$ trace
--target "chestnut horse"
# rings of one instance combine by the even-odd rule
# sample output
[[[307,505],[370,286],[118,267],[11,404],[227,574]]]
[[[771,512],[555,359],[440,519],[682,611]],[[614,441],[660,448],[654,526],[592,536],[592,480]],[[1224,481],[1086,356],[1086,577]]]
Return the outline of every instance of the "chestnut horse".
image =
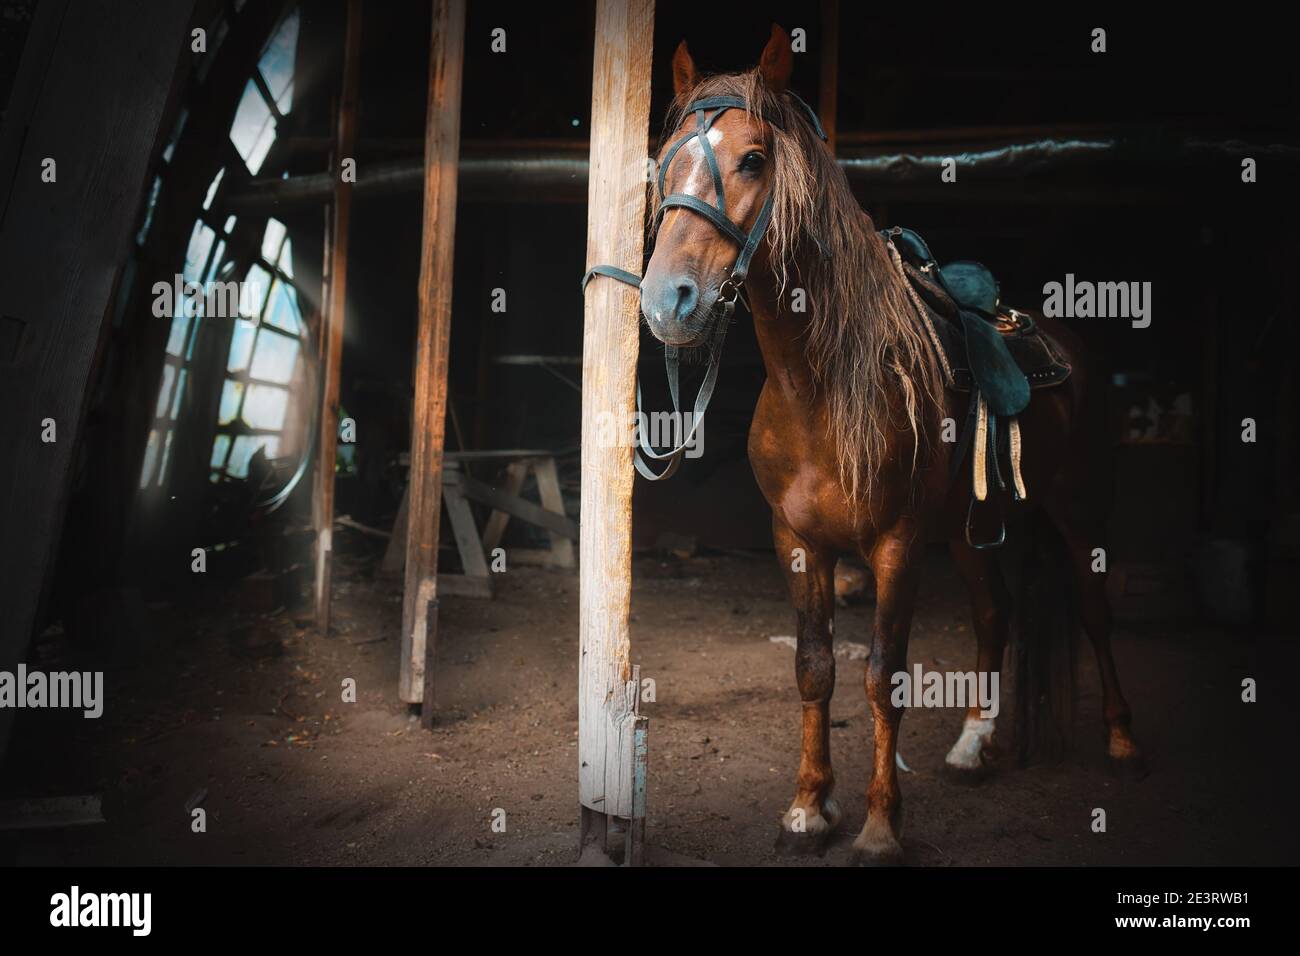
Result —
[[[719,318],[741,235],[761,235],[744,284],[767,374],[750,429],[748,452],[758,485],[772,508],[774,538],[797,617],[796,681],[802,702],[802,741],[795,796],[782,821],[778,847],[820,850],[840,819],[829,749],[829,704],[835,683],[833,570],[840,554],[858,554],[874,571],[877,595],[865,688],[874,721],[874,772],[867,791],[867,818],[853,849],[859,863],[901,863],[901,799],[895,758],[902,709],[891,702],[891,676],[907,669],[907,645],[922,550],[930,540],[947,540],[972,602],[979,672],[1000,672],[1011,623],[1011,599],[993,552],[969,546],[962,535],[972,483],[968,468],[951,475],[952,444],[933,440],[945,416],[962,422],[968,398],[947,390],[898,261],[852,194],[844,174],[820,138],[807,107],[787,90],[793,62],[788,36],[775,26],[757,70],[700,79],[684,41],[673,58],[675,101],[668,118],[660,163],[679,139],[698,136],[671,155],[663,192],[712,203],[717,183],[705,153],[711,147],[726,198],[724,215],[738,228],[727,235],[714,218],[680,202],[666,203],[641,289],[641,311],[653,335],[674,349],[716,346]],[[1058,322],[1039,320],[1073,371],[1065,384],[1037,391],[1020,417],[1026,502],[993,492],[1008,515],[1036,508],[1065,540],[1060,572],[1073,578],[1079,611],[1099,664],[1110,759],[1134,767],[1140,761],[1110,647],[1110,614],[1101,576],[1090,571],[1092,549],[1102,546],[1109,491],[1101,396],[1078,340]],[[976,774],[991,743],[995,722],[973,707],[945,762],[954,773]],[[744,102],[722,112],[703,135],[703,119],[686,108],[710,98]]]

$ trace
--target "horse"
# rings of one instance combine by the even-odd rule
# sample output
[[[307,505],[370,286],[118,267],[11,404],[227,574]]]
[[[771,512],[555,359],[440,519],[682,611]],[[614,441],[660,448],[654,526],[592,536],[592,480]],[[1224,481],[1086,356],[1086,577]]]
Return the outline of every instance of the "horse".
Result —
[[[853,844],[854,861],[868,866],[903,863],[901,793],[896,764],[902,707],[893,701],[891,677],[906,670],[908,638],[916,598],[920,555],[929,542],[944,539],[970,594],[980,673],[999,673],[1012,626],[1012,598],[993,552],[971,543],[966,525],[973,478],[952,468],[953,442],[935,439],[944,419],[963,420],[965,398],[946,387],[903,271],[826,146],[814,113],[789,88],[793,59],[789,36],[775,24],[757,67],[749,72],[701,77],[683,40],[672,60],[674,93],[658,158],[662,176],[653,207],[658,230],[640,288],[641,314],[651,333],[671,351],[714,348],[743,285],[767,373],[748,434],[748,453],[755,479],[771,508],[773,537],[797,619],[795,677],[802,705],[801,751],[793,800],[781,819],[777,848],[794,853],[822,852],[843,814],[833,795],[829,706],[835,682],[833,575],[839,554],[856,554],[874,571],[876,602],[864,687],[874,723],[873,773],[866,793],[866,822]],[[1078,616],[1095,652],[1101,678],[1108,758],[1119,767],[1138,768],[1142,760],[1110,647],[1111,617],[1102,575],[1092,572],[1093,549],[1105,546],[1104,522],[1111,503],[1101,382],[1081,342],[1060,322],[1034,315],[1073,372],[1060,386],[1037,391],[1019,419],[1022,479],[1033,492],[1026,498],[996,488],[990,498],[1037,540],[1063,548],[1053,574],[1073,581]],[[977,778],[990,762],[996,721],[972,705],[944,764],[953,775]],[[1048,681],[1036,693],[1060,714]],[[1030,633],[1022,637],[1030,651],[1046,640]]]

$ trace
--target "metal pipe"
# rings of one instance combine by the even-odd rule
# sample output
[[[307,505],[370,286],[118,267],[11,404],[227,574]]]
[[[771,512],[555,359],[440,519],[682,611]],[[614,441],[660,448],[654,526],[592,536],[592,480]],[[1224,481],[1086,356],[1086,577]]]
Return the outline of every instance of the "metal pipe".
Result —
[[[1012,181],[1047,172],[1124,165],[1166,166],[1172,162],[1195,160],[1212,155],[1265,155],[1300,166],[1300,148],[1294,146],[1247,144],[1239,141],[1217,142],[1190,139],[1184,142],[1151,142],[1102,138],[1045,139],[958,152],[879,152],[861,149],[842,149],[837,161],[852,184],[871,187],[885,194],[900,187],[939,185],[944,162],[954,159],[962,181]],[[462,199],[477,202],[585,202],[587,194],[588,162],[586,150],[576,143],[574,148],[537,150],[493,155],[461,155],[459,166],[459,182]],[[226,198],[228,212],[268,211],[282,206],[326,202],[333,193],[333,178],[328,172],[278,179],[256,179]],[[374,164],[359,171],[355,191],[365,197],[415,193],[423,186],[424,160],[412,158]]]

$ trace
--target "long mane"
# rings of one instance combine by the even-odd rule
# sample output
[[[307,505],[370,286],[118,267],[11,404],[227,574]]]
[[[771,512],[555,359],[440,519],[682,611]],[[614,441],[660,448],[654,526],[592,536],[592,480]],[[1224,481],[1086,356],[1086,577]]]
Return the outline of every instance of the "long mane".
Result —
[[[836,448],[841,484],[851,505],[870,500],[889,453],[891,435],[910,431],[913,440],[912,471],[926,450],[943,392],[941,372],[915,316],[905,283],[869,216],[860,207],[841,168],[814,132],[802,109],[788,96],[768,89],[756,71],[707,77],[672,104],[665,122],[665,142],[682,125],[688,103],[708,96],[727,95],[744,98],[751,115],[771,118],[769,135],[773,163],[773,212],[766,238],[782,301],[787,285],[804,288],[809,304],[805,351],[828,409],[828,433]]]

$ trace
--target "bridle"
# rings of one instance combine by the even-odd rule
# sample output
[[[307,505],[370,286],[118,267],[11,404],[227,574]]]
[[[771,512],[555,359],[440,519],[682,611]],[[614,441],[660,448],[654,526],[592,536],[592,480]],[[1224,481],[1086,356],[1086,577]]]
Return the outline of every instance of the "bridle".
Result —
[[[696,115],[696,128],[674,143],[661,162],[658,174],[658,191],[663,196],[668,167],[683,145],[696,138],[713,181],[718,203],[713,205],[686,193],[664,195],[656,215],[653,231],[656,236],[666,210],[673,208],[688,209],[706,218],[724,235],[736,242],[740,250],[728,275],[719,286],[711,327],[716,330],[708,368],[694,402],[691,430],[677,446],[664,453],[655,452],[649,441],[647,428],[638,428],[639,447],[633,459],[640,475],[653,482],[673,476],[699,429],[716,385],[721,358],[721,345],[738,299],[742,292],[751,260],[764,236],[771,219],[774,192],[771,188],[752,227],[747,234],[727,216],[722,174],[707,134],[721,115],[731,108],[751,112],[744,98],[723,95],[704,98],[691,103],[684,112]],[[665,345],[665,365],[674,412],[680,417],[679,382],[679,348]],[[642,278],[630,272],[610,265],[599,265],[589,268],[581,285],[584,290],[594,275],[602,275],[639,288]],[[813,109],[791,90],[787,94],[801,108],[816,134],[825,142],[827,137]],[[639,378],[635,395],[638,421],[644,423]],[[654,473],[645,458],[668,462],[662,472]],[[775,127],[781,125],[765,114],[764,119]]]

